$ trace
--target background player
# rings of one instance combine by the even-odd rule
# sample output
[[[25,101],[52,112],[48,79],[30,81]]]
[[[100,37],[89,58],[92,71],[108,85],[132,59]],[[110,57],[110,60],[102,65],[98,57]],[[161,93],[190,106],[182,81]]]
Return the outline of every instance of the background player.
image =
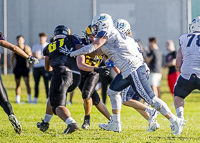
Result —
[[[11,67],[15,76],[16,88],[15,87],[16,97],[16,103],[20,103],[21,88],[20,83],[21,77],[22,75],[26,86],[27,91],[28,103],[31,103],[31,88],[29,82],[29,71],[30,65],[27,65],[27,59],[17,54],[14,53],[16,52],[12,52],[11,55]],[[16,38],[18,45],[24,52],[31,56],[32,56],[32,52],[30,46],[24,44],[25,42],[25,40],[23,36],[22,35],[18,35]],[[16,62],[15,67],[14,65],[14,57]]]

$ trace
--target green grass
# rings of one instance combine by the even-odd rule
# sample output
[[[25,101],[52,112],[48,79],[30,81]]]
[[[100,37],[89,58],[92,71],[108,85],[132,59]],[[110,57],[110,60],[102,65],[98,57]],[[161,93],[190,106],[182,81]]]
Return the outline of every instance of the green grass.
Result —
[[[107,119],[101,114],[97,110],[93,105],[91,116],[91,126],[89,130],[80,129],[72,134],[64,135],[62,134],[66,127],[66,124],[62,120],[55,116],[51,120],[49,129],[44,133],[40,131],[36,126],[36,123],[44,117],[46,104],[45,92],[42,78],[40,83],[39,100],[39,104],[28,104],[26,91],[23,80],[21,81],[22,89],[22,101],[27,102],[24,104],[15,104],[15,94],[14,87],[15,89],[14,75],[8,75],[6,76],[2,75],[4,85],[6,87],[9,98],[14,110],[14,112],[21,124],[23,128],[23,134],[19,135],[15,133],[6,115],[2,109],[0,111],[0,142],[3,143],[12,142],[16,143],[20,142],[28,142],[61,143],[63,142],[74,143],[78,142],[83,143],[95,142],[100,143],[109,142],[116,143],[121,142],[119,143],[136,142],[140,143],[143,142],[175,142],[173,143],[182,142],[200,142],[200,99],[199,92],[195,91],[190,96],[186,98],[185,107],[185,112],[184,116],[187,121],[182,133],[180,136],[175,136],[171,134],[170,125],[169,121],[160,114],[157,118],[158,122],[160,125],[160,129],[154,132],[150,133],[146,131],[148,127],[148,122],[138,113],[133,109],[128,107],[122,106],[121,120],[122,122],[122,132],[118,133],[110,131],[105,131],[99,128],[98,125],[100,123],[106,123]],[[71,106],[67,105],[73,117],[78,123],[80,127],[83,122],[84,112],[83,107],[83,103],[80,91],[76,88],[75,93],[73,100],[73,104]],[[173,100],[168,88],[167,83],[166,77],[163,77],[162,84],[162,98],[169,106],[173,113],[175,113],[175,110],[173,106]],[[34,94],[34,84],[33,79],[31,74],[30,82],[32,90],[32,97]],[[106,105],[111,112],[111,106],[109,102],[109,96]]]

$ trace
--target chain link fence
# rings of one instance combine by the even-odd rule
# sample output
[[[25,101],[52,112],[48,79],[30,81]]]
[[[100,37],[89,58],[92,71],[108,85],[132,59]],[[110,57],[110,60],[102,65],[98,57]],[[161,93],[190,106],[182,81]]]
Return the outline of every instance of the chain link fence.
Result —
[[[141,40],[144,47],[147,47],[148,43],[148,38],[152,36],[158,38],[158,44],[164,56],[166,53],[165,44],[168,39],[175,41],[176,48],[178,48],[178,39],[181,34],[188,32],[188,23],[194,16],[200,15],[199,10],[200,0],[122,0],[72,0],[34,0],[0,0],[0,30],[5,33],[4,22],[5,15],[4,10],[6,1],[7,13],[6,15],[7,19],[7,33],[6,37],[9,42],[16,44],[16,35],[23,35],[25,38],[25,44],[31,47],[39,41],[38,33],[45,32],[48,34],[48,42],[50,39],[54,29],[58,24],[63,24],[71,28],[72,34],[83,35],[82,31],[90,24],[93,17],[95,15],[102,12],[110,14],[113,19],[122,18],[128,20],[132,29],[134,38]],[[8,49],[7,54],[7,63],[8,73],[12,73],[10,66],[10,55],[11,53]],[[3,72],[4,57],[3,48],[0,48],[1,56],[1,71]]]

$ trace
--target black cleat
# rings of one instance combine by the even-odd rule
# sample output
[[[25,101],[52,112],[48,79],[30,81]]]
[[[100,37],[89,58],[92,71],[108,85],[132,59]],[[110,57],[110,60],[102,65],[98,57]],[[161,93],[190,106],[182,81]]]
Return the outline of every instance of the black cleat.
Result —
[[[79,125],[76,123],[72,123],[70,124],[69,124],[63,134],[68,134],[72,133],[77,130],[79,129]]]
[[[82,128],[87,130],[88,128],[89,130],[90,124],[90,116],[88,115],[87,114],[84,118],[84,123],[82,124]]]
[[[15,115],[11,114],[13,115],[9,115],[9,120],[14,128],[15,132],[19,134],[23,133],[22,132],[22,127],[17,119]]]
[[[48,130],[49,126],[49,123],[45,123],[43,119],[42,122],[38,122],[37,125],[37,127],[41,130],[39,131],[46,132],[44,131]]]

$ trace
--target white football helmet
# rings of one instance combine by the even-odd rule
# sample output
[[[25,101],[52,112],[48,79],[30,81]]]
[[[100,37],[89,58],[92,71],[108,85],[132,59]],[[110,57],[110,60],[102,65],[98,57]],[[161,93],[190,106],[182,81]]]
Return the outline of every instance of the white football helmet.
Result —
[[[121,32],[126,35],[128,35],[130,33],[131,29],[129,22],[123,19],[116,19],[115,21],[114,19],[114,24],[115,28],[116,28]]]
[[[196,17],[192,20],[192,22],[189,26],[189,32],[192,33],[196,31],[199,31],[200,33],[200,16]]]
[[[92,34],[96,35],[99,31],[103,30],[107,30],[110,26],[113,26],[113,21],[111,16],[105,13],[100,13],[102,14],[99,14],[93,18],[92,23],[91,30],[92,28]]]

